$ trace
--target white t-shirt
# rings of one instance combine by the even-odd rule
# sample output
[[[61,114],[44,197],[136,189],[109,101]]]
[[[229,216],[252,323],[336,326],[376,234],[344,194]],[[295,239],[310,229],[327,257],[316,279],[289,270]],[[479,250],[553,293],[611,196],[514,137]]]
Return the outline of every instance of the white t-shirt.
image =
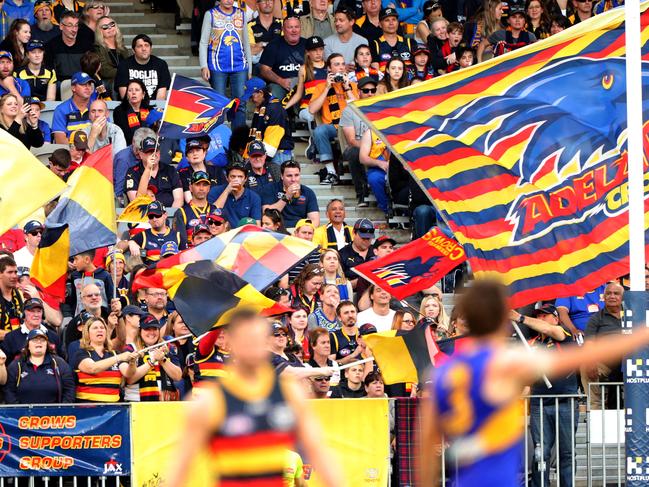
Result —
[[[391,309],[387,315],[384,316],[378,315],[371,307],[357,314],[357,324],[359,327],[367,323],[373,324],[379,332],[387,331],[391,329],[395,311]]]
[[[31,268],[33,261],[34,256],[30,252],[26,245],[14,253],[14,259],[18,267],[22,267]]]

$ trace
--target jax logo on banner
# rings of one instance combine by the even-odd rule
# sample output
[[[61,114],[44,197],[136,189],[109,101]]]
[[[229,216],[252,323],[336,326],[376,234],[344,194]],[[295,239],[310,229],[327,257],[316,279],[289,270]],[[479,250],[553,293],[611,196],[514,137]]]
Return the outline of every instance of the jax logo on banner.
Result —
[[[627,481],[649,481],[649,457],[633,456],[635,457],[627,457],[626,466],[626,473]]]

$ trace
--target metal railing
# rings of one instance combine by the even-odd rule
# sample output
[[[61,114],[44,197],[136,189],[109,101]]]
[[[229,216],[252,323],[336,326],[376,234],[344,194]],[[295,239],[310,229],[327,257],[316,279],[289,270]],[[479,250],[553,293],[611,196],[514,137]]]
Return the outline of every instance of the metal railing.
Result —
[[[121,487],[121,480],[126,479],[130,479],[130,476],[114,477],[81,477],[75,476],[73,477],[14,477],[4,478],[0,477],[0,487],[13,487],[17,486],[26,487],[35,487],[39,486],[50,487],[81,487],[85,486],[90,487],[108,487],[112,486]]]

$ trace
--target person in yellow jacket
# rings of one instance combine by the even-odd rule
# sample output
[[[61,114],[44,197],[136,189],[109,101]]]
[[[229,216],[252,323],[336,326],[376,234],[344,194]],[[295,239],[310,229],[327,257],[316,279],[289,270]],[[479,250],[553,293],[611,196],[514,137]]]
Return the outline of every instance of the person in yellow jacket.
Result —
[[[319,245],[322,250],[332,248],[338,251],[353,240],[353,229],[345,223],[345,211],[344,202],[339,199],[333,199],[327,204],[326,211],[329,222],[317,228],[314,233],[313,242]]]

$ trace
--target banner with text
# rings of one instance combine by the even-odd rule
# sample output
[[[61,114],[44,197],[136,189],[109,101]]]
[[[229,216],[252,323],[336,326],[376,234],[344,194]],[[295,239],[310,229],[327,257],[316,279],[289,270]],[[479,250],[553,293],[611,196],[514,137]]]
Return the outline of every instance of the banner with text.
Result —
[[[0,477],[31,476],[114,476],[129,475],[131,462],[130,449],[130,431],[128,406],[117,407],[112,405],[107,407],[101,406],[86,406],[82,407],[66,406],[61,407],[45,406],[36,408],[24,407],[4,407],[0,419]]]

